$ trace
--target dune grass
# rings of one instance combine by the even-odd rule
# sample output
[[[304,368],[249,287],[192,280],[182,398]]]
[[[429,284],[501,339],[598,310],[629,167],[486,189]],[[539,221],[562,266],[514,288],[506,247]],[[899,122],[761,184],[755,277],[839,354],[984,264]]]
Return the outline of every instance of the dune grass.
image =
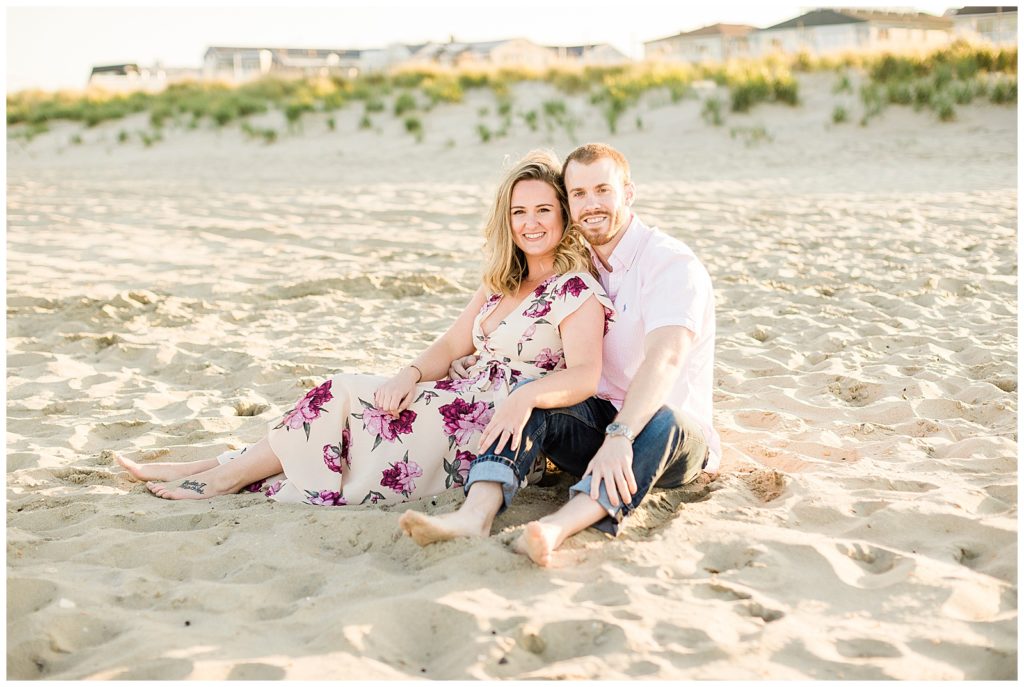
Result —
[[[932,110],[940,119],[950,120],[953,109],[985,96],[996,105],[1016,103],[1017,49],[987,47],[960,42],[920,55],[866,54],[814,57],[804,54],[732,61],[722,64],[689,64],[642,62],[625,65],[534,70],[524,69],[456,70],[424,67],[349,77],[338,76],[290,79],[271,76],[233,87],[221,83],[191,82],[175,84],[158,93],[58,92],[24,91],[7,96],[7,125],[28,124],[27,141],[55,120],[76,121],[88,127],[147,111],[152,129],[157,132],[168,126],[195,128],[202,126],[222,127],[270,110],[283,113],[291,131],[300,128],[303,116],[313,112],[332,112],[360,102],[364,110],[359,128],[371,128],[370,115],[387,110],[386,102],[391,101],[395,116],[406,120],[415,111],[427,111],[438,105],[463,102],[468,90],[490,89],[502,124],[498,134],[507,132],[513,124],[512,86],[523,81],[543,81],[567,96],[582,96],[599,110],[611,134],[618,131],[623,117],[650,93],[659,94],[651,103],[677,102],[694,95],[694,83],[707,80],[727,89],[730,110],[746,113],[762,103],[800,104],[797,73],[828,70],[837,73],[836,93],[853,91],[849,72],[859,72],[864,125],[891,103]],[[572,137],[579,122],[558,98],[545,101],[542,110],[518,114],[531,131],[537,131],[542,117],[549,132],[560,126]],[[701,115],[712,124],[720,124],[721,112],[710,112],[706,101]]]

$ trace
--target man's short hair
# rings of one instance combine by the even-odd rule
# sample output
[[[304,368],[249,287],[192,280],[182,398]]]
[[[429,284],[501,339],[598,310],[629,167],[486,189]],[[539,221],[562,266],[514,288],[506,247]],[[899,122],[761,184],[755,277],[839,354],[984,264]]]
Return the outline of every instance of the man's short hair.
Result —
[[[619,151],[604,143],[588,143],[578,147],[567,156],[563,164],[562,171],[563,180],[570,161],[576,161],[584,165],[589,165],[602,158],[611,158],[622,173],[624,185],[630,183],[630,169],[628,161]]]

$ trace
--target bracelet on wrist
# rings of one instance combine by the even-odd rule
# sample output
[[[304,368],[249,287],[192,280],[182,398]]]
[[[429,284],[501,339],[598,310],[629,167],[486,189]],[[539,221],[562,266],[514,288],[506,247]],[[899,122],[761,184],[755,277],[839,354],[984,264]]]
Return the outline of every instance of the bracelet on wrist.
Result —
[[[417,372],[418,376],[417,383],[423,380],[423,372],[419,367],[414,364],[409,364],[407,367],[411,368]]]

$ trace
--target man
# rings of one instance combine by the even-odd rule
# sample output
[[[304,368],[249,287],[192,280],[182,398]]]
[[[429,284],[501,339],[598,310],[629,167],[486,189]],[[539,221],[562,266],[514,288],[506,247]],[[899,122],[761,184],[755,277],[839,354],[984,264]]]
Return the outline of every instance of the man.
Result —
[[[617,309],[603,343],[603,369],[597,395],[569,408],[533,411],[517,448],[486,452],[473,463],[465,487],[467,499],[457,512],[436,517],[409,510],[400,519],[401,528],[421,545],[462,536],[488,536],[494,516],[509,504],[539,454],[546,454],[561,470],[583,477],[569,489],[572,497],[560,510],[528,525],[513,547],[540,565],[550,564],[552,553],[570,536],[592,525],[615,536],[621,519],[637,507],[652,487],[677,487],[694,480],[702,469],[716,473],[720,462],[720,441],[712,425],[712,388],[715,323],[712,285],[707,271],[686,245],[645,224],[630,211],[636,195],[627,160],[618,151],[604,144],[586,144],[573,151],[562,166],[571,218],[589,243],[599,278]],[[465,365],[453,365],[454,375]]]

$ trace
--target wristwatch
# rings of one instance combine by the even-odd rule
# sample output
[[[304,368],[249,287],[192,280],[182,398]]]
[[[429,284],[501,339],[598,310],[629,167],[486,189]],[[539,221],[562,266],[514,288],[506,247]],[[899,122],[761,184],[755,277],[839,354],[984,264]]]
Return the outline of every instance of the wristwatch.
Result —
[[[634,433],[627,425],[617,422],[612,422],[606,427],[605,434],[607,436],[624,436],[631,444],[634,440]]]

